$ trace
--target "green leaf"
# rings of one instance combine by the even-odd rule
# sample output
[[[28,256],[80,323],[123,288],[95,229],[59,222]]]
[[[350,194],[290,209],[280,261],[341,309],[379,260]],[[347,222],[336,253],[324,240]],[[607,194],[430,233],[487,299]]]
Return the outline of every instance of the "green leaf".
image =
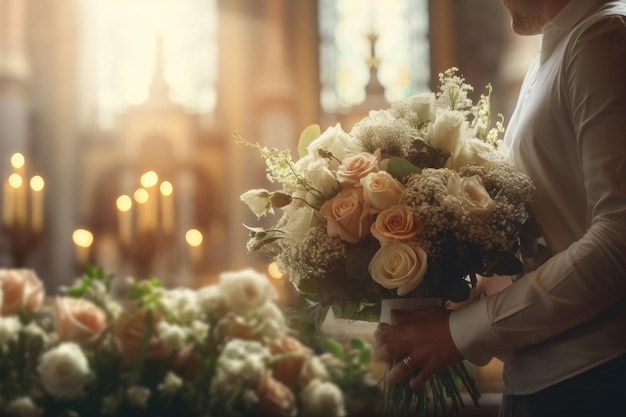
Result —
[[[342,359],[344,358],[344,353],[342,345],[338,342],[331,339],[325,338],[320,338],[319,341],[322,347],[327,351],[332,354],[336,357]]]
[[[315,124],[311,124],[304,129],[301,133],[299,139],[298,146],[297,150],[300,158],[301,158],[307,154],[307,147],[316,139],[321,135],[321,129],[319,125]]]
[[[388,172],[395,178],[399,180],[410,174],[416,173],[420,173],[421,169],[403,158],[395,156],[389,158],[385,170]]]

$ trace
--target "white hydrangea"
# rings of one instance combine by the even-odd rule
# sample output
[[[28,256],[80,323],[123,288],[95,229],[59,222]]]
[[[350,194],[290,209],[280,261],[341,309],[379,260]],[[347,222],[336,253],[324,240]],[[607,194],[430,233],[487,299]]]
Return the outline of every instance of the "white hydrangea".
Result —
[[[161,321],[157,327],[158,333],[160,338],[168,350],[173,351],[177,350],[183,347],[186,341],[187,337],[187,333],[183,327],[173,324],[167,322]]]
[[[44,412],[42,408],[37,407],[36,405],[30,397],[19,397],[10,402],[7,407],[6,410],[9,415],[17,417],[39,417],[43,416]]]
[[[302,417],[316,417],[320,416],[331,417],[342,417],[347,415],[343,394],[338,386],[331,382],[318,380],[314,380],[304,388],[301,395]]]
[[[158,385],[158,390],[166,394],[173,394],[177,392],[181,388],[183,384],[183,380],[174,373],[169,371],[165,376],[162,383]]]
[[[202,321],[198,320],[194,320],[191,324],[187,329],[189,337],[195,342],[202,342],[207,336],[209,329],[209,325]]]
[[[166,312],[172,315],[177,319],[184,323],[188,323],[192,321],[196,318],[200,311],[199,305],[196,292],[192,289],[186,288],[177,288],[165,291],[159,301],[159,307]]]
[[[130,404],[135,407],[140,408],[146,408],[150,395],[150,391],[148,388],[141,386],[135,385],[128,388],[127,392],[127,396]]]
[[[18,318],[13,316],[5,317],[0,316],[0,349],[7,349],[6,344],[17,339],[20,329],[21,331],[22,326]]]
[[[247,268],[239,271],[223,272],[220,276],[220,287],[225,300],[227,304],[233,312],[243,315],[256,311],[268,302],[278,297],[276,291],[265,274],[257,272],[251,268]]]
[[[207,316],[221,316],[224,314],[226,305],[223,293],[220,286],[216,285],[207,285],[197,290],[197,299],[200,310]]]

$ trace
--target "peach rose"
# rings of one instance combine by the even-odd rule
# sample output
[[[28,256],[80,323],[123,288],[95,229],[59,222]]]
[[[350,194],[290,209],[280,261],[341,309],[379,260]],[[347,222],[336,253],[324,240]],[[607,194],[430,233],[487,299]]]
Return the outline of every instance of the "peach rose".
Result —
[[[337,169],[337,179],[342,186],[347,187],[354,187],[360,185],[360,180],[370,173],[379,171],[380,151],[378,151],[373,154],[364,152],[349,154],[344,158],[341,165]]]
[[[26,269],[0,269],[0,285],[3,295],[3,300],[0,311],[0,315],[10,315],[19,311],[32,312],[36,311],[42,306],[45,294],[45,291],[42,283],[37,276],[34,271]]]
[[[329,236],[334,237],[338,236],[345,241],[352,243],[356,243],[369,233],[372,220],[364,206],[363,199],[363,191],[361,187],[358,188],[349,188],[341,192],[332,199],[326,202],[321,209],[321,213],[327,220],[327,232]]]
[[[369,272],[374,280],[387,289],[397,289],[398,296],[402,296],[407,294],[419,286],[423,280],[427,267],[427,254],[420,248],[414,248],[402,242],[392,242],[387,245],[381,247],[371,260],[369,266]]]
[[[160,318],[154,316],[153,312],[143,309],[136,309],[136,310],[124,312],[114,324],[112,330],[112,334],[114,343],[125,363],[128,364],[138,357],[143,343],[145,328],[150,325],[152,335],[147,350],[147,356],[154,358],[165,358],[169,352],[159,337],[157,327]],[[152,314],[151,318],[147,315]]]
[[[303,369],[307,361],[308,356],[312,354],[311,350],[301,344],[298,340],[289,336],[285,336],[273,341],[269,346],[270,351],[274,356],[283,355],[273,366],[273,375],[279,381],[289,386],[295,386],[298,382]]]
[[[360,180],[364,190],[364,199],[365,205],[371,208],[375,212],[380,212],[394,205],[398,204],[402,192],[404,188],[401,182],[396,179],[386,171],[377,171],[379,172],[369,174]]]
[[[380,212],[371,228],[371,233],[382,245],[394,241],[403,241],[408,240],[416,236],[422,228],[416,223],[415,218],[411,210],[407,205],[399,204]]]
[[[107,322],[107,318],[105,312],[90,301],[83,299],[78,299],[67,297],[55,297],[53,307],[53,312],[54,326],[60,338],[67,341],[79,341],[94,340],[106,326]]]
[[[265,371],[262,375],[256,390],[259,401],[257,407],[257,411],[258,415],[266,416],[272,416],[291,417],[297,415],[296,401],[295,396],[291,390],[284,384],[273,378],[271,371]]]

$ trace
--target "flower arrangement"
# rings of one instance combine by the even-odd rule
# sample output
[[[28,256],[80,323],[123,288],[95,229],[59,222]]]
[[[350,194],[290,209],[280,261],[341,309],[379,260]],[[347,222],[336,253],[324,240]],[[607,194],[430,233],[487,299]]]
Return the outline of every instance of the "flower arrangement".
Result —
[[[266,162],[268,181],[282,185],[277,191],[258,189],[245,192],[241,198],[259,218],[281,208],[284,214],[269,228],[249,227],[248,251],[268,254],[308,302],[308,309],[316,307],[324,311],[332,307],[337,317],[378,321],[382,299],[436,296],[443,306],[457,306],[474,296],[477,276],[514,275],[523,269],[518,257],[521,250],[532,247],[524,240],[535,188],[528,177],[513,168],[502,149],[500,135],[504,130],[501,116],[494,124],[490,108],[490,85],[475,105],[468,95],[473,89],[459,74],[456,67],[439,74],[440,91],[423,93],[394,103],[387,109],[373,111],[346,133],[339,124],[322,132],[318,126],[311,126],[303,131],[298,145],[299,159],[294,161],[289,150],[272,149],[251,143],[236,135],[236,141],[258,150]],[[455,386],[456,376],[462,379],[476,400],[479,394],[472,387],[472,381],[462,366],[459,371],[449,372],[432,379],[430,389],[452,397],[454,410],[460,397]],[[393,397],[402,412],[419,402],[418,407],[429,407],[428,402],[415,396],[395,393]]]
[[[55,298],[46,298],[42,283],[31,270],[0,270],[0,415],[17,417],[142,416],[344,416],[353,409],[349,405],[378,391],[370,380],[369,365],[371,348],[356,338],[348,347],[320,337],[314,346],[301,343],[275,301],[275,290],[265,275],[250,269],[221,273],[219,283],[195,290],[183,288],[165,289],[156,278],[139,282],[104,274],[101,269],[87,268],[85,275]]]

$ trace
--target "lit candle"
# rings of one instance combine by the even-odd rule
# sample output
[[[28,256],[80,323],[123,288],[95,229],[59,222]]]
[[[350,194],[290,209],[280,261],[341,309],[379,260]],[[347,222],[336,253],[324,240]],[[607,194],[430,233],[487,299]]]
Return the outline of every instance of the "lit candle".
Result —
[[[15,210],[13,214],[13,220],[12,224],[25,225],[27,220],[27,196],[25,192],[24,182],[22,176],[17,173],[12,173],[9,178],[9,184],[12,189],[15,199]]]
[[[124,244],[128,244],[131,242],[132,232],[132,214],[130,211],[132,207],[132,201],[129,195],[122,195],[117,198],[116,202],[116,206],[118,210],[118,229],[119,237],[120,241]]]
[[[37,174],[30,179],[31,197],[31,217],[30,221],[32,231],[39,234],[43,229],[43,191],[45,183],[42,177]]]
[[[160,184],[161,202],[161,223],[162,229],[165,234],[169,234],[173,232],[174,224],[173,196],[172,198],[173,188],[172,184],[168,181],[164,181]]]
[[[203,235],[199,230],[195,229],[188,229],[185,235],[185,239],[189,247],[189,251],[190,259],[194,265],[197,265],[200,261],[202,257],[202,249]]]
[[[24,156],[20,153],[15,153],[11,156],[10,161],[11,165],[15,173],[17,173],[21,175],[23,175],[23,171],[25,166],[25,160]]]
[[[79,265],[84,265],[88,262],[89,258],[89,252],[94,240],[93,235],[89,230],[83,229],[76,229],[72,235],[72,239],[76,247],[76,258]]]
[[[139,188],[134,192],[133,197],[138,206],[136,213],[136,218],[137,232],[145,232],[149,230],[148,208],[147,206],[149,198],[148,192],[143,188]]]

